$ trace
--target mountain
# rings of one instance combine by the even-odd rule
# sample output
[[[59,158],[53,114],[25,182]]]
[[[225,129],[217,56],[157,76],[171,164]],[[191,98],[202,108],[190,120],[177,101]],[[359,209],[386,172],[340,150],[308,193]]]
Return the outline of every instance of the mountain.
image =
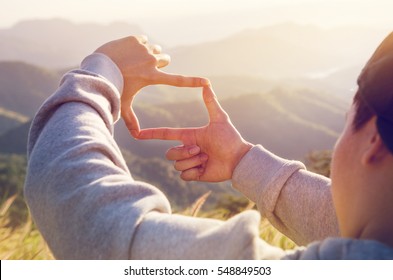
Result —
[[[0,135],[29,121],[47,97],[54,92],[58,85],[61,77],[59,73],[47,69],[22,62],[0,62]],[[6,149],[7,147],[2,147]]]
[[[66,20],[58,19],[53,19],[49,20],[34,20],[24,21],[17,24],[10,28],[0,30],[0,60],[10,61],[15,60],[22,61],[49,68],[57,68],[72,67],[79,64],[84,57],[92,52],[101,45],[109,41],[133,34],[143,34],[142,30],[137,26],[119,22],[106,25],[92,24],[88,23],[80,24],[75,24]]]
[[[276,88],[268,92],[248,94],[221,100],[221,104],[230,116],[233,122],[245,139],[253,143],[260,144],[283,157],[301,159],[312,150],[324,150],[332,148],[344,124],[344,114],[348,104],[342,99],[306,89],[289,90],[280,88]],[[201,126],[207,123],[208,116],[201,100],[183,103],[173,103],[157,105],[142,105],[135,104],[134,109],[139,118],[142,128],[163,126],[176,127],[186,127]],[[131,138],[123,122],[119,121],[115,130],[115,138],[122,148],[144,158],[155,157],[163,157],[166,149],[175,144],[175,142],[155,141],[137,141]],[[0,137],[0,152],[16,152],[25,153],[25,147],[28,123],[18,128],[10,131]]]
[[[184,73],[210,76],[211,75],[228,75],[259,76],[272,79],[324,76],[342,69],[355,66],[360,70],[379,43],[387,35],[386,31],[377,29],[360,27],[339,27],[331,29],[325,29],[310,25],[302,25],[290,23],[286,23],[255,29],[246,30],[221,40],[204,43],[196,45],[179,47],[171,50],[172,62],[169,67],[171,71]]]
[[[2,107],[0,107],[0,135],[7,131],[24,123],[28,121],[30,119],[26,116],[13,111],[8,110]]]
[[[9,130],[2,135],[0,135],[0,153],[7,154],[17,154],[26,155],[27,149],[27,142],[28,134],[31,122],[26,122],[17,127],[15,127]]]
[[[0,106],[7,109],[9,111],[13,111],[26,117],[32,117],[46,98],[57,88],[61,76],[56,72],[47,69],[22,62],[0,62]]]
[[[182,46],[170,49],[165,49],[165,42],[158,42],[149,36],[149,41],[163,45],[165,52],[171,55],[172,59],[171,65],[167,69],[171,72],[178,72],[186,74],[210,76],[254,76],[272,79],[325,76],[350,67],[357,67],[357,73],[365,63],[381,40],[387,35],[386,30],[362,27],[337,27],[328,29],[310,25],[303,25],[292,23],[283,23],[254,29],[244,30],[226,38],[188,46]],[[110,40],[130,35],[135,35],[144,33],[138,26],[119,22],[106,25],[89,23],[77,24],[61,19],[23,21],[10,28],[0,30],[0,60],[14,60],[23,61],[48,68],[62,68],[73,67],[79,64],[82,59],[102,44]]]
[[[342,128],[344,112],[348,106],[346,98],[340,96],[335,92],[327,92],[320,89],[315,85],[311,86],[304,81],[293,82],[288,80],[278,81],[262,79],[254,76],[215,76],[211,79],[218,97],[223,106],[228,112],[233,122],[248,141],[262,144],[281,156],[300,159],[311,150],[330,149]],[[0,152],[16,152],[25,153],[26,138],[28,127],[24,123],[33,116],[43,102],[57,87],[61,76],[58,72],[20,62],[0,62],[0,148]],[[173,126],[201,126],[207,122],[207,115],[201,99],[201,89],[176,88],[165,86],[145,88],[135,100],[134,107],[142,127]],[[132,140],[121,120],[116,128],[116,138],[121,147],[139,156],[148,157],[163,156],[165,150],[174,142],[151,141],[143,142]]]

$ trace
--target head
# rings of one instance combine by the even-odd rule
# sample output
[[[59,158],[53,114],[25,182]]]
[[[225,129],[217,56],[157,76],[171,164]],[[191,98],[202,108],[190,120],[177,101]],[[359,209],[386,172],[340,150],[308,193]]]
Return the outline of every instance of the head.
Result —
[[[341,233],[344,237],[376,239],[393,245],[393,32],[381,44],[364,68],[358,79],[358,89],[350,109],[347,114],[345,127],[334,149],[331,174],[333,199],[337,214]]]

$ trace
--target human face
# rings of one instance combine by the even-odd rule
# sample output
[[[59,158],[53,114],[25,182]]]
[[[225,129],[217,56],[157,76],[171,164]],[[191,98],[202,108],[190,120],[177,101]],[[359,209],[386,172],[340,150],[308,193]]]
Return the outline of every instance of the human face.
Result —
[[[352,226],[357,205],[356,188],[360,183],[361,177],[359,145],[361,135],[353,129],[352,123],[355,115],[356,105],[352,105],[346,116],[346,123],[344,129],[335,146],[332,158],[331,170],[332,192],[333,200],[342,236],[351,236]]]

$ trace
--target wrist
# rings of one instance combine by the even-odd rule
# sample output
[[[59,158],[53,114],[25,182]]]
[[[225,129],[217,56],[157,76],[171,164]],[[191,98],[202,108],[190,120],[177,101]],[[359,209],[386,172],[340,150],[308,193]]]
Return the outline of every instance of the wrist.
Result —
[[[124,82],[123,81],[123,76],[120,70],[110,57],[102,53],[95,52],[84,59],[81,64],[80,68],[100,76],[111,82],[112,85],[114,85],[121,95],[123,91]]]
[[[232,176],[234,171],[243,158],[255,145],[244,140],[242,140],[242,144],[240,145],[238,150],[236,153],[232,170]]]

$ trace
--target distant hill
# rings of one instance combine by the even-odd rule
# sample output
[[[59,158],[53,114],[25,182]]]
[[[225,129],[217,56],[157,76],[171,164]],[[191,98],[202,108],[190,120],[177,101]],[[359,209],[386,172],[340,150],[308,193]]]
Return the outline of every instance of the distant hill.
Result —
[[[7,154],[18,154],[25,155],[27,151],[27,142],[28,134],[31,122],[27,122],[19,126],[11,129],[6,132],[2,135],[0,135],[0,153]]]
[[[237,127],[249,141],[262,144],[283,156],[295,158],[301,158],[311,150],[327,149],[331,147],[341,129],[343,121],[343,113],[348,106],[348,98],[340,98],[338,92],[328,92],[318,89],[317,82],[314,86],[310,81],[303,81],[293,82],[289,80],[278,81],[262,79],[254,76],[212,76],[212,80],[216,93]],[[20,62],[0,62],[0,137],[2,145],[12,144],[13,148],[3,147],[3,152],[16,147],[20,140],[22,144],[20,151],[24,154],[26,139],[11,139],[17,135],[28,135],[17,130],[11,130],[23,124],[34,115],[42,103],[57,88],[61,76],[58,72]],[[205,124],[207,120],[206,113],[201,100],[201,89],[176,88],[165,86],[160,87],[148,87],[137,97],[134,106],[143,127],[170,126],[197,126]],[[136,142],[130,138],[124,126],[120,120],[116,133],[116,138],[122,147],[142,156],[162,156],[169,143],[161,142]],[[326,79],[326,84],[334,84]]]
[[[8,110],[2,107],[0,107],[0,135],[7,131],[8,130],[18,126],[28,121],[30,119],[26,116],[13,111]]]
[[[305,89],[291,90],[285,90],[278,88],[266,93],[252,94],[229,98],[221,101],[223,107],[227,110],[233,122],[242,134],[244,138],[251,142],[261,144],[281,156],[290,158],[301,159],[312,150],[323,150],[332,148],[344,124],[344,113],[348,104],[341,99]],[[168,126],[173,127],[188,127],[204,125],[207,121],[207,115],[201,100],[184,103],[174,103],[156,106],[152,105],[135,105],[135,110],[140,120],[142,127]],[[175,142],[153,141],[136,141],[130,137],[124,125],[121,120],[116,126],[115,137],[122,148],[130,151],[134,154],[144,157],[163,157],[165,150]],[[25,152],[26,139],[20,140],[27,135],[28,126],[24,125],[9,132],[0,137],[0,152],[15,151]],[[15,146],[24,143],[18,148],[9,148],[4,146],[10,145]]]
[[[27,117],[32,117],[46,98],[57,88],[61,76],[54,71],[22,62],[0,62],[0,106],[7,109],[9,111],[14,111]]]
[[[175,72],[212,76],[256,76],[270,79],[274,78],[313,77],[335,72],[345,68],[356,67],[359,71],[381,40],[387,35],[385,30],[365,27],[339,27],[326,29],[310,25],[302,25],[291,23],[282,23],[255,29],[248,29],[223,39],[188,46],[184,46],[163,50],[171,55],[172,61],[169,70]],[[0,60],[14,60],[23,61],[48,68],[65,68],[77,66],[83,58],[105,42],[129,35],[135,35],[145,33],[138,26],[119,22],[106,25],[89,23],[77,24],[61,19],[31,20],[21,22],[7,29],[0,29]],[[165,42],[157,42],[147,34],[151,42],[165,46]]]
[[[91,24],[86,23],[82,24],[75,24],[66,20],[58,19],[52,19],[50,20],[32,20],[20,22],[12,27],[7,29],[0,30],[0,60],[14,60],[23,61],[45,67],[56,68],[72,67],[79,64],[82,59],[87,55],[91,53],[102,44],[118,38],[133,34],[138,35],[143,33],[141,29],[137,26],[119,22],[107,25]]]
[[[196,45],[179,47],[171,50],[172,60],[170,67],[174,71],[185,73],[203,75],[240,75],[247,76],[251,75],[278,79],[287,78],[312,77],[324,75],[343,69],[356,66],[360,70],[380,42],[388,34],[383,30],[360,27],[324,29],[310,25],[301,25],[289,23],[284,23],[240,32],[222,40],[203,43]]]

